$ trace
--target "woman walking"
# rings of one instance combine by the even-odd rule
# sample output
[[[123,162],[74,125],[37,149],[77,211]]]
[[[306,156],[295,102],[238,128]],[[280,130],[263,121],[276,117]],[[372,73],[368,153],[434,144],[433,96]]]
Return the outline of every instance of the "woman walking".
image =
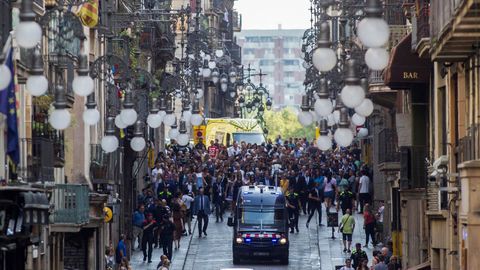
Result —
[[[175,195],[174,199],[172,201],[172,212],[173,222],[175,226],[174,237],[174,239],[173,237],[175,249],[180,249],[180,241],[183,231],[183,223],[182,221],[184,217],[184,213],[181,208],[184,208],[184,203],[181,198],[182,198],[182,196],[181,192],[177,192]]]
[[[375,229],[375,222],[376,220],[374,214],[372,213],[370,205],[368,204],[369,203],[365,204],[363,216],[364,216],[364,228],[366,236],[366,241],[364,247],[368,247],[369,239],[370,237],[371,239],[372,245],[375,246],[376,245],[374,237]]]
[[[329,213],[332,202],[334,200],[336,191],[336,179],[332,177],[331,173],[329,172],[325,175],[326,180],[324,186],[324,196],[325,202],[326,212]]]

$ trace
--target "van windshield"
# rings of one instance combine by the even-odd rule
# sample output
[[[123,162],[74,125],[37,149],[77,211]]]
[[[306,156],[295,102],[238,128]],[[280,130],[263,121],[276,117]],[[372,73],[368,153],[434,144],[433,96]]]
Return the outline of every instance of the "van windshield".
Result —
[[[259,145],[265,142],[265,138],[263,134],[261,133],[233,133],[233,140],[237,142],[241,142],[243,141],[246,143],[256,144]]]
[[[240,211],[240,215],[239,224],[240,230],[260,230],[276,230],[274,231],[282,230],[285,224],[285,218],[284,209],[261,209],[242,208]]]

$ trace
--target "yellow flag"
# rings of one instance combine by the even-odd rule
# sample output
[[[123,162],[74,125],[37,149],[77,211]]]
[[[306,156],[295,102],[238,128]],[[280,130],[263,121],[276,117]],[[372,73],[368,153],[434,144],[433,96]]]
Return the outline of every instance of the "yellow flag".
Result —
[[[77,15],[80,19],[83,25],[91,28],[95,27],[98,23],[99,18],[98,13],[98,6],[99,8],[98,0],[88,0],[80,6],[79,6],[72,8],[72,12]]]

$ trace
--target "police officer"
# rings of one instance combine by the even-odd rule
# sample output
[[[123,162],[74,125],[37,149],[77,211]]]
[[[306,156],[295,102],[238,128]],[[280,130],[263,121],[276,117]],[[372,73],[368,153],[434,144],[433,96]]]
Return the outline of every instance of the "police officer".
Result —
[[[290,233],[294,233],[294,229],[296,229],[297,233],[299,232],[298,226],[299,216],[300,205],[299,198],[299,194],[295,192],[293,186],[288,187],[287,197],[286,195],[289,218]]]
[[[354,269],[357,269],[358,266],[360,266],[361,262],[365,259],[369,260],[367,255],[366,252],[361,249],[361,243],[356,243],[355,247],[357,247],[352,251],[351,256],[351,258],[353,262],[352,264]]]
[[[348,185],[344,191],[340,192],[339,197],[338,195],[337,213],[338,211],[338,205],[340,205],[342,210],[342,214],[345,215],[347,209],[354,209],[353,204],[354,206],[354,202],[355,196],[350,190],[350,188]]]

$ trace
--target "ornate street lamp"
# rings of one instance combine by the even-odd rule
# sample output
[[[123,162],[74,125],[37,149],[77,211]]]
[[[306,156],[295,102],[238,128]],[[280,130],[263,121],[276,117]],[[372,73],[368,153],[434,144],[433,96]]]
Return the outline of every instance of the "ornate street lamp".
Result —
[[[159,112],[159,110],[157,106],[157,102],[156,98],[152,98],[150,110],[150,112],[147,118],[147,123],[150,128],[157,128],[161,126],[163,119],[162,115]]]
[[[330,94],[327,88],[327,82],[323,77],[319,82],[319,86],[318,97],[319,97],[315,102],[314,107],[315,111],[319,116],[324,117],[325,117],[332,113],[333,109],[333,104],[329,98]]]
[[[194,99],[192,106],[192,115],[190,121],[193,126],[197,126],[201,124],[203,122],[203,118],[200,113],[199,99]]]
[[[131,90],[127,90],[125,93],[125,98],[123,104],[123,108],[120,113],[120,115],[122,122],[128,126],[134,125],[137,120],[138,115],[136,111],[134,110],[133,95],[132,97],[133,94]]]
[[[49,115],[49,122],[55,129],[60,130],[66,129],[70,125],[71,117],[70,113],[67,108],[67,102],[63,86],[59,84],[56,86],[55,95],[54,108],[53,112]]]
[[[342,147],[346,147],[350,145],[352,143],[354,136],[352,131],[349,126],[350,124],[348,120],[348,110],[347,108],[343,108],[341,109],[340,110],[340,119],[337,130],[336,130],[334,134],[334,138],[338,145]]]
[[[310,105],[309,98],[307,95],[303,95],[305,96],[302,96],[302,100],[301,111],[298,115],[298,119],[301,125],[304,126],[308,126],[312,124],[313,122],[313,117],[310,112]]]
[[[96,105],[94,93],[92,93],[87,97],[86,108],[87,108],[83,113],[82,117],[85,124],[90,125],[96,125],[100,119],[100,113],[97,108],[96,110]]]
[[[26,88],[29,93],[33,96],[39,96],[43,95],[47,92],[48,88],[48,81],[44,74],[44,70],[43,63],[40,52],[40,48],[37,46],[34,51],[33,58],[33,66],[27,79],[26,84]],[[1,86],[0,84],[0,89],[4,89]]]
[[[349,108],[354,108],[361,104],[365,98],[365,90],[359,85],[360,81],[357,75],[356,68],[357,68],[355,59],[348,59],[346,66],[346,70],[347,74],[345,80],[345,85],[341,92],[341,96],[343,104]]]
[[[189,140],[190,136],[187,134],[186,121],[183,119],[180,120],[180,125],[179,134],[177,138],[177,143],[181,146],[186,146],[189,144]]]
[[[108,116],[106,120],[105,136],[102,138],[101,142],[101,146],[103,150],[107,153],[109,153],[113,152],[118,148],[119,144],[118,138],[115,135],[115,118],[111,116]]]
[[[317,140],[316,142],[319,149],[323,151],[327,151],[327,150],[331,149],[332,145],[332,141],[330,137],[328,135],[328,130],[327,121],[326,119],[322,119],[321,121],[320,119],[320,135]]]
[[[22,0],[21,7],[20,18],[20,22],[15,29],[15,34],[16,40],[19,46],[25,48],[32,48],[36,46],[41,42],[42,36],[42,29],[40,25],[35,21],[36,16],[33,10],[33,4],[32,0]]]
[[[134,136],[130,142],[130,145],[133,150],[137,152],[143,151],[146,145],[146,142],[143,136],[143,122],[139,120],[140,121],[136,121],[134,127]]]
[[[90,95],[94,90],[94,84],[93,79],[89,76],[89,72],[87,55],[83,54],[82,53],[79,57],[79,67],[77,71],[78,76],[75,77],[72,83],[72,88],[75,94],[79,95],[84,97]]]
[[[320,26],[320,32],[317,44],[317,48],[313,52],[312,58],[313,64],[318,71],[323,72],[330,71],[336,65],[337,61],[337,57],[334,51],[330,48],[331,44],[330,39],[330,30],[328,22],[323,22]]]

